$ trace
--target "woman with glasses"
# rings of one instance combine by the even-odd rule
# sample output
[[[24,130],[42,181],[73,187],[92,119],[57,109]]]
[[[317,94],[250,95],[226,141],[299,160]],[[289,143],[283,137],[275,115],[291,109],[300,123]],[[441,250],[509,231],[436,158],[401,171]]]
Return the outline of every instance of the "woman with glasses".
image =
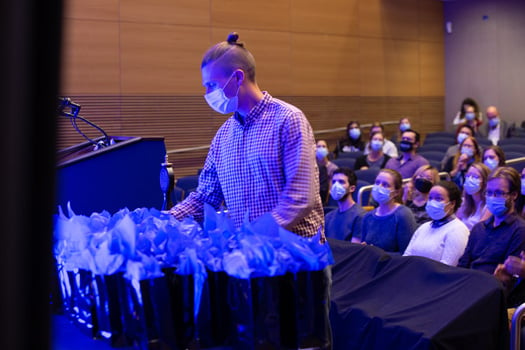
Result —
[[[360,242],[372,245],[377,246],[388,252],[398,253],[402,254],[405,250],[409,242],[411,237],[417,226],[413,213],[405,206],[401,204],[402,198],[402,180],[401,175],[397,171],[390,169],[382,169],[377,176],[372,191],[372,198],[379,204],[378,207],[365,214],[362,220],[362,225],[360,235],[352,238],[352,242]]]
[[[517,214],[514,203],[520,192],[521,186],[520,175],[513,167],[499,167],[489,176],[485,193],[486,206],[493,215],[488,219],[478,223],[473,226],[465,252],[459,261],[458,266],[487,272],[493,274],[498,264],[502,264],[510,256],[519,256],[521,251],[525,250],[525,220]]]
[[[471,230],[474,224],[481,221],[489,218],[491,214],[486,207],[484,194],[490,170],[487,166],[481,163],[473,163],[470,167],[465,176],[465,180],[463,188],[463,202],[457,213],[457,217]]]
[[[435,260],[451,266],[456,266],[465,249],[468,241],[469,231],[465,224],[458,219],[455,214],[461,204],[461,193],[456,184],[450,181],[440,181],[430,189],[426,210],[431,220],[421,225],[415,232],[403,256],[420,256]]]

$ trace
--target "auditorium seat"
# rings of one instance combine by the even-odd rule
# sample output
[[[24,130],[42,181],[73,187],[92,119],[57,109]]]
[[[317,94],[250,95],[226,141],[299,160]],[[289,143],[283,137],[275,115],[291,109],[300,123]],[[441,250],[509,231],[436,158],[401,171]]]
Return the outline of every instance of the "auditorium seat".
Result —
[[[442,152],[443,154],[444,155],[447,150],[451,145],[452,144],[425,144],[419,148],[417,152],[432,151]]]
[[[349,168],[353,170],[356,160],[355,158],[338,158],[331,161],[339,167],[345,167]]]
[[[369,184],[374,184],[377,176],[379,172],[379,169],[375,168],[368,168],[370,169],[356,170],[355,172],[357,179],[365,181]]]
[[[454,138],[434,137],[435,138],[425,139],[423,145],[438,144],[442,144],[453,145],[457,142],[456,141]]]
[[[425,140],[431,139],[434,138],[452,138],[453,142],[454,140],[455,142],[456,136],[454,132],[442,131],[438,131],[440,132],[433,132],[426,134]]]
[[[346,158],[357,158],[363,155],[365,153],[361,151],[357,151],[355,152],[339,152],[337,156],[337,159]]]
[[[522,153],[525,157],[525,142],[524,140],[524,144],[520,145],[516,144],[505,144],[500,146],[506,156],[507,152],[511,152]]]
[[[190,193],[196,189],[198,185],[198,181],[199,175],[189,175],[177,179],[174,186],[183,190],[183,199],[187,197],[189,193]]]

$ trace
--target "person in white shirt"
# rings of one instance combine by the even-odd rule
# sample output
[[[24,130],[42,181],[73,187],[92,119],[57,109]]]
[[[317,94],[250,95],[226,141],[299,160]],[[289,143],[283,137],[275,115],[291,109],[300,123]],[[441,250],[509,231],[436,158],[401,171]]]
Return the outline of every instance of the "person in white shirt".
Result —
[[[385,137],[382,149],[384,154],[388,155],[391,158],[396,158],[399,156],[397,148],[395,144],[391,141],[386,138]],[[369,135],[372,135],[378,132],[381,132],[384,136],[384,126],[379,122],[374,122],[370,128]],[[367,155],[370,151],[370,142],[367,142],[364,149],[364,154]]]
[[[456,184],[450,181],[441,181],[432,187],[426,207],[427,212],[432,220],[421,225],[414,233],[403,255],[406,256],[419,256],[429,258],[451,266],[456,266],[466,247],[470,231],[463,222],[456,218],[455,214],[461,204],[461,193]]]

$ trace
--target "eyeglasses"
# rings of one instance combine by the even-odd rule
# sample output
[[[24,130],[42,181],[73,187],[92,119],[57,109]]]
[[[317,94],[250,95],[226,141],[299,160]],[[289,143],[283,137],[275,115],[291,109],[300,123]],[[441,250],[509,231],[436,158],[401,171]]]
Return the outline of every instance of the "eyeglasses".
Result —
[[[510,192],[506,192],[499,190],[491,191],[493,190],[489,190],[485,191],[485,197],[491,197],[500,198],[505,196],[509,194],[510,194]]]

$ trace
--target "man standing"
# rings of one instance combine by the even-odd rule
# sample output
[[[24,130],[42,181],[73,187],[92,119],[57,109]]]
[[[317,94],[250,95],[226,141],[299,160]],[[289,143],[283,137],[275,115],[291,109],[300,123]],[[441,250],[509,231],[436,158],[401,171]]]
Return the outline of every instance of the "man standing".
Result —
[[[315,143],[312,129],[302,110],[272,97],[269,93],[261,91],[255,79],[255,61],[252,55],[238,39],[238,35],[232,32],[227,40],[211,47],[205,54],[201,63],[202,83],[206,90],[205,98],[212,109],[223,114],[234,113],[218,130],[213,140],[199,179],[198,188],[183,201],[171,209],[170,213],[178,219],[191,215],[198,220],[202,218],[204,202],[218,209],[224,203],[235,226],[240,228],[247,214],[250,221],[255,221],[264,214],[264,218],[288,230],[305,237],[314,236],[324,225],[323,209],[319,193],[318,169],[315,160]]]
[[[417,169],[422,166],[429,164],[428,160],[416,153],[420,140],[420,134],[411,129],[403,131],[399,147],[402,154],[397,158],[391,158],[385,166],[385,168],[395,170],[399,172],[403,179],[411,178]]]
[[[500,119],[499,112],[495,106],[489,106],[486,111],[486,115],[488,123],[481,125],[478,132],[480,138],[485,138],[490,140],[493,145],[497,145],[500,140],[509,137],[509,128],[507,122]]]
[[[332,179],[332,185],[330,194],[335,201],[337,201],[338,208],[331,211],[326,215],[325,220],[326,226],[325,231],[326,237],[331,238],[350,241],[355,233],[360,237],[361,220],[366,211],[354,201],[352,196],[356,189],[357,178],[354,172],[348,168],[339,168],[334,171]]]

